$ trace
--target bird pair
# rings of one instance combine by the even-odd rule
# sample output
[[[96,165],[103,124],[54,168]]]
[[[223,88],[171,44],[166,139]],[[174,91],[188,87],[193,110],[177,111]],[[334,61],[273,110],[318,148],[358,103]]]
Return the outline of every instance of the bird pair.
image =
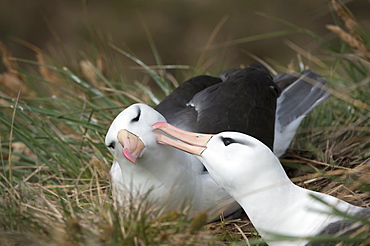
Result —
[[[258,64],[242,69],[236,69],[223,72],[219,78],[208,76],[198,76],[184,83],[158,105],[155,110],[143,104],[135,104],[120,113],[112,123],[106,137],[106,144],[115,157],[111,170],[113,194],[119,203],[123,203],[125,194],[147,194],[149,198],[170,209],[177,209],[186,202],[195,214],[204,210],[209,211],[212,219],[222,211],[225,216],[232,214],[242,207],[266,242],[273,245],[305,245],[308,241],[304,238],[316,235],[342,224],[341,219],[331,214],[330,206],[350,214],[363,213],[364,209],[352,206],[331,196],[306,190],[294,185],[286,175],[277,157],[283,154],[288,147],[300,123],[305,116],[330,95],[326,88],[326,81],[308,69],[300,74],[281,74],[272,78],[264,66]],[[273,242],[275,234],[303,238],[286,242]],[[161,131],[175,139],[159,134]]]

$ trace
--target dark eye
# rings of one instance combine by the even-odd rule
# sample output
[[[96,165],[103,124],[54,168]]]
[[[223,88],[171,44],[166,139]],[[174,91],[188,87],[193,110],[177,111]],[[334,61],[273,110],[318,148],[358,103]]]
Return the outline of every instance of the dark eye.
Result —
[[[270,86],[270,88],[273,94],[277,97],[279,97],[281,93],[281,91],[278,86]]]
[[[230,138],[222,138],[222,140],[225,146],[227,146],[233,143],[237,143],[234,139]]]
[[[141,114],[141,110],[139,109],[137,116],[131,120],[132,122],[134,121],[138,122],[136,121],[139,121]]]
[[[109,148],[115,149],[115,142],[113,141],[108,145],[106,146]]]

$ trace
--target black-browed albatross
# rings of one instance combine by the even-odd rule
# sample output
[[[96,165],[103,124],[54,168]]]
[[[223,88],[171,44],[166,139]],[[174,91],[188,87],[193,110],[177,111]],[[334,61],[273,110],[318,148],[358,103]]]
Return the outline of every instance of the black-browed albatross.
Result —
[[[311,245],[337,245],[333,243],[310,243],[309,238],[319,235],[343,236],[362,232],[370,236],[370,228],[355,222],[345,219],[332,211],[336,210],[351,216],[370,219],[370,208],[364,208],[355,206],[329,195],[304,189],[291,182],[275,154],[269,148],[256,138],[238,132],[223,132],[216,135],[187,132],[172,126],[167,123],[155,123],[152,128],[159,129],[176,140],[160,134],[157,138],[159,143],[171,146],[195,155],[205,166],[216,183],[232,196],[242,207],[255,227],[262,237],[270,246]],[[281,240],[281,236],[290,237],[290,239]]]
[[[279,155],[284,153],[303,117],[330,95],[324,88],[327,83],[318,75],[308,69],[300,74],[284,74],[273,77],[275,81],[282,88],[282,92],[278,100],[275,112],[276,98],[279,92],[267,70],[261,65],[253,65],[247,68],[230,70],[221,74],[220,78],[208,76],[198,76],[189,80],[176,89],[154,109],[144,104],[134,104],[120,113],[112,123],[107,133],[105,142],[109,149],[114,155],[114,161],[111,171],[113,191],[114,196],[121,204],[129,192],[135,194],[145,194],[150,191],[149,198],[153,200],[167,201],[170,210],[182,205],[185,199],[195,213],[200,211],[213,209],[217,212],[230,199],[229,195],[216,185],[203,166],[195,157],[169,147],[157,144],[151,125],[157,122],[166,121],[178,127],[191,131],[207,133],[216,133],[228,130],[241,132],[252,135],[262,141]],[[223,213],[227,215],[239,207],[235,203]]]

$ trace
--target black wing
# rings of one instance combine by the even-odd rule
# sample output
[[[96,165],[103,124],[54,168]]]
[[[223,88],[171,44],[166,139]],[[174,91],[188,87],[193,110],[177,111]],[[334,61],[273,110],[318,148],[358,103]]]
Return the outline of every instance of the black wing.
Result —
[[[203,75],[197,76],[190,79],[185,82],[178,87],[167,97],[159,104],[155,108],[158,112],[162,114],[170,124],[180,127],[180,125],[192,124],[195,120],[194,116],[190,114],[184,116],[184,111],[187,107],[187,105],[194,96],[199,92],[211,86],[223,81],[219,78]],[[189,130],[186,126],[183,130]]]
[[[301,73],[281,74],[274,76],[274,81],[282,91],[282,94],[278,101],[278,105],[276,114],[277,120],[280,125],[281,131],[294,120],[303,115],[305,116],[330,96],[330,93],[327,86],[327,82],[319,75],[310,70],[305,70]]]
[[[265,67],[259,64],[255,64],[243,69],[235,69],[224,72],[221,76],[223,79],[213,78],[209,80],[220,82],[212,84],[196,93],[190,99],[190,95],[185,93],[186,97],[177,98],[171,97],[172,105],[176,105],[181,104],[182,109],[175,112],[173,110],[163,111],[164,107],[160,104],[156,109],[165,116],[168,122],[188,131],[207,133],[218,133],[224,131],[235,131],[244,133],[255,137],[272,149],[274,138],[274,126],[275,120],[276,100],[279,94],[279,90]],[[180,90],[175,93],[182,94]],[[185,98],[190,100],[182,100]],[[198,80],[198,77],[193,78]]]
[[[336,222],[330,224],[321,231],[318,235],[331,235],[334,237],[340,237],[353,235],[354,236],[358,235],[360,231],[362,237],[365,236],[370,237],[370,233],[368,223],[359,221],[354,218],[353,220],[347,219],[349,220],[340,220]],[[353,216],[361,219],[366,221],[370,219],[370,208],[364,208]],[[327,246],[342,245],[338,242],[312,242],[305,245],[307,246]],[[365,245],[364,242],[345,244],[343,245],[349,245],[356,246]]]

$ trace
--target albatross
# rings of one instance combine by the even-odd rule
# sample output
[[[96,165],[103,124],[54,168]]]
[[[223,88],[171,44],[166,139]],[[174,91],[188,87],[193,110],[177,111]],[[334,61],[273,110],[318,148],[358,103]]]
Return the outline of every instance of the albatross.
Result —
[[[177,209],[186,202],[191,208],[193,214],[207,209],[211,215],[218,215],[221,210],[226,216],[236,211],[239,207],[224,190],[217,185],[199,160],[194,156],[167,146],[161,145],[156,142],[156,136],[151,126],[157,122],[167,122],[186,130],[205,133],[218,133],[224,131],[237,131],[254,136],[275,152],[279,156],[283,154],[288,147],[301,121],[310,111],[327,98],[330,94],[325,88],[326,82],[323,78],[310,70],[306,70],[299,74],[281,74],[272,78],[266,68],[259,64],[255,64],[243,69],[234,69],[223,72],[219,78],[204,75],[195,77],[185,82],[175,90],[154,109],[144,104],[135,104],[122,111],[113,121],[106,135],[105,143],[114,156],[114,161],[110,171],[113,190],[113,197],[122,205],[128,194],[134,195],[139,194],[147,196],[151,201],[156,201],[170,209]]]
[[[154,124],[153,128],[162,131],[174,139],[158,133],[157,137],[158,143],[171,146],[194,155],[202,162],[215,182],[236,200],[242,207],[261,236],[270,246],[309,245],[316,245],[315,243],[309,244],[309,238],[318,235],[331,235],[335,236],[348,235],[357,231],[361,226],[349,220],[344,220],[335,210],[350,216],[370,219],[370,209],[355,206],[329,195],[301,188],[290,181],[276,155],[264,144],[255,138],[248,135],[236,132],[224,132],[214,135],[189,132],[185,131],[163,122]],[[278,236],[290,237],[290,239],[278,240]]]

